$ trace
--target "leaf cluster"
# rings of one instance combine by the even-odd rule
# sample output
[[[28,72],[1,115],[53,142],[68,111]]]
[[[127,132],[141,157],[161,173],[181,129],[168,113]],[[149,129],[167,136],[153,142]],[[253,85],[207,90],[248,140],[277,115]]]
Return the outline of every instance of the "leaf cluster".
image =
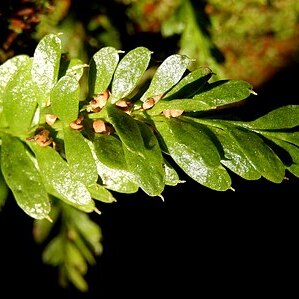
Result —
[[[99,254],[100,238],[98,227],[85,232],[86,226],[92,226],[85,213],[99,212],[95,202],[115,203],[115,192],[130,194],[142,189],[148,196],[161,196],[166,186],[175,186],[181,182],[177,171],[178,167],[199,184],[216,191],[233,190],[230,173],[234,173],[246,180],[256,180],[262,177],[274,183],[281,183],[289,172],[299,177],[299,106],[291,105],[278,108],[259,118],[251,121],[243,121],[221,116],[221,112],[255,94],[250,83],[240,80],[220,80],[210,83],[213,73],[209,68],[188,69],[192,59],[184,55],[176,54],[170,56],[154,69],[150,65],[152,52],[144,47],[138,47],[126,53],[111,47],[104,47],[94,54],[88,66],[78,59],[66,60],[62,52],[59,34],[48,34],[39,43],[32,57],[21,55],[13,57],[0,66],[0,136],[1,140],[0,205],[3,205],[9,189],[22,210],[38,222],[47,219],[54,222],[57,208],[62,214],[62,219],[67,219],[60,233],[48,246],[44,255],[44,261],[60,266],[62,273],[80,289],[85,290],[86,286],[82,277],[86,271],[86,263],[93,263],[92,254]],[[93,244],[89,250],[85,244]],[[82,96],[82,89],[88,91]],[[46,235],[51,231],[45,228]]]

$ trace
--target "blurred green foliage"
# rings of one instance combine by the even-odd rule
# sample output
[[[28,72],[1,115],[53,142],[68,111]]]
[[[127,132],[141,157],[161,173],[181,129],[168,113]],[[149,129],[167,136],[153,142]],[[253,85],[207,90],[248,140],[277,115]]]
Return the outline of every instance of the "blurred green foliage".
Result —
[[[215,80],[221,78],[242,79],[248,81],[256,87],[263,83],[282,67],[298,59],[299,35],[299,4],[297,0],[248,0],[240,1],[232,0],[228,1],[214,0],[201,1],[181,0],[164,0],[160,1],[152,0],[109,0],[98,1],[92,0],[87,3],[76,0],[62,0],[38,1],[18,0],[0,4],[1,27],[5,29],[1,39],[0,58],[1,62],[18,53],[24,53],[31,54],[38,41],[47,33],[63,32],[62,40],[64,48],[70,57],[77,57],[87,62],[95,51],[104,46],[110,46],[126,51],[141,45],[147,47],[153,51],[158,62],[175,52],[187,55],[194,60],[193,67],[208,66],[216,73]]]

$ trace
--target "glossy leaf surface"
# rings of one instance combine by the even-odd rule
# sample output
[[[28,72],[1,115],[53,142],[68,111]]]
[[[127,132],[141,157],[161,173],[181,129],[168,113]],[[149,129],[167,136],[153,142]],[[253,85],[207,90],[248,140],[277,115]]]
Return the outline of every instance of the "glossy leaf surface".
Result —
[[[128,168],[134,176],[137,182],[144,192],[151,196],[156,196],[160,195],[164,189],[165,185],[165,172],[163,166],[164,161],[156,138],[150,128],[145,124],[139,121],[138,125],[140,132],[143,139],[143,143],[139,144],[139,148],[138,152],[132,151],[124,145],[124,149],[125,157],[127,162]]]
[[[276,183],[281,183],[285,175],[285,167],[282,162],[275,153],[257,134],[237,128],[229,127],[227,130],[238,146],[255,167],[258,172],[264,177],[269,180]]]
[[[3,104],[3,114],[6,121],[9,127],[9,131],[18,136],[26,136],[31,130],[31,126],[34,115],[36,110],[37,104],[40,94],[39,90],[33,82],[31,76],[31,61],[26,62],[28,63],[23,63],[17,72],[13,74],[13,75],[7,84],[4,94],[5,100]]]
[[[199,93],[192,98],[196,100],[204,102],[211,107],[217,107],[234,103],[242,100],[248,97],[252,92],[252,86],[248,82],[240,80],[221,80],[214,82],[207,85],[202,89],[201,89]]]
[[[181,99],[190,98],[195,94],[199,92],[206,84],[213,74],[211,70],[208,68],[201,68],[191,72],[180,80],[172,89],[165,94],[162,100],[169,101],[175,99]]]
[[[98,184],[95,184],[87,187],[93,199],[101,201],[107,203],[111,203],[116,201],[116,200],[110,191],[105,188],[105,187]]]
[[[112,79],[114,72],[119,61],[119,56],[118,52],[115,48],[111,47],[104,47],[94,54],[90,62],[89,75],[88,79],[89,89],[89,95],[91,96],[103,93],[108,87]]]
[[[162,63],[158,68],[155,73],[148,88],[142,96],[141,101],[145,102],[148,98],[156,96],[161,96],[168,91],[180,80],[187,68],[191,60],[185,55],[174,54],[165,59]]]
[[[257,171],[255,167],[246,156],[235,140],[235,139],[231,138],[228,132],[224,130],[214,128],[210,128],[216,135],[221,144],[222,149],[224,153],[224,157],[221,161],[221,163],[232,171],[245,179],[250,180],[256,180],[260,178],[261,174]]]
[[[124,156],[121,161],[121,156],[116,157],[123,167],[124,168],[120,168],[118,164],[116,168],[114,168],[115,163],[113,155],[108,154],[107,156],[103,154],[102,150],[98,148],[97,142],[103,141],[99,138],[100,139],[96,139],[94,143],[88,142],[88,144],[90,147],[94,158],[96,162],[98,174],[100,176],[104,186],[108,189],[119,192],[124,193],[136,193],[139,187],[135,182],[133,174],[128,171]],[[123,149],[121,149],[121,153],[123,153]]]
[[[176,163],[192,178],[201,184],[215,190],[223,191],[229,189],[231,184],[231,179],[227,172],[220,163],[220,156],[215,145],[207,135],[204,128],[195,124],[184,122],[177,119],[170,119],[162,122],[157,121],[155,124],[158,130],[166,144],[170,154]]]
[[[8,60],[1,65],[0,66],[0,79],[1,77],[0,84],[0,108],[1,106],[3,101],[2,97],[6,86],[12,75],[16,72],[17,72],[23,63],[29,63],[30,58],[26,55],[17,55]],[[1,108],[0,111],[1,113]]]
[[[56,83],[58,76],[60,64],[61,54],[61,41],[56,34],[48,34],[40,40],[36,48],[33,56],[32,75],[32,79],[35,83],[39,89],[41,94],[43,97],[40,102],[41,106],[45,106],[52,88]]]
[[[83,211],[88,212],[92,212],[94,209],[94,203],[89,192],[83,183],[76,179],[75,179],[69,166],[67,162],[61,157],[57,151],[50,147],[45,147],[43,148],[36,144],[32,142],[31,146],[36,156],[40,170],[42,178],[48,192],[53,195],[59,198],[65,202]]]
[[[118,65],[116,69],[112,83],[112,96],[111,103],[114,103],[119,100],[129,95],[136,86],[140,80],[147,68],[150,60],[151,52],[147,48],[143,47],[138,47],[133,50],[129,51],[121,60]]]
[[[53,113],[57,115],[64,123],[69,124],[73,121],[77,119],[78,115],[79,107],[80,87],[78,81],[73,77],[67,76],[63,76],[57,83],[54,87],[51,92],[51,105]]]
[[[36,219],[42,219],[47,217],[50,211],[51,207],[47,192],[42,181],[40,174],[29,155],[25,146],[20,139],[9,135],[3,135],[2,138],[1,161],[1,166],[4,178],[9,187],[12,191],[17,203],[22,209],[25,212],[30,216]]]
[[[294,127],[299,126],[299,106],[293,105],[288,105],[276,109],[271,111],[265,115],[253,121],[244,123],[244,126],[248,128],[263,130],[274,130],[294,128]]]
[[[59,78],[60,78],[65,75],[73,77],[78,81],[82,78],[84,71],[84,69],[89,65],[84,64],[80,59],[74,58],[69,61],[61,62],[61,65],[59,71]]]

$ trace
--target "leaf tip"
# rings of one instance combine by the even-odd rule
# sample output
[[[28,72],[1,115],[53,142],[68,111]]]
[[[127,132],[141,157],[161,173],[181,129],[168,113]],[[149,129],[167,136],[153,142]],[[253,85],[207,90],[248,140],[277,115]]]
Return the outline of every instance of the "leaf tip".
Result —
[[[99,215],[101,215],[101,211],[99,210],[95,207],[94,209],[94,213],[95,212]]]
[[[258,95],[255,91],[251,90],[250,89],[250,93],[254,95]]]
[[[163,200],[161,201],[165,202],[164,198],[161,194],[159,195],[158,196]]]
[[[44,218],[46,219],[51,223],[53,223],[53,221],[49,215],[48,215]]]

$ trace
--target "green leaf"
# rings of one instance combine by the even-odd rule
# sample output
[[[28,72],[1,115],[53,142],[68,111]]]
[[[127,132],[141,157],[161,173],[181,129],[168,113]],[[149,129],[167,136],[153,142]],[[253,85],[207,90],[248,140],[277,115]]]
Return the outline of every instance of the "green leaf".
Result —
[[[73,121],[77,119],[79,110],[79,106],[80,88],[78,81],[73,77],[67,76],[62,76],[54,87],[51,92],[51,104],[53,113],[57,115],[64,123],[68,125]]]
[[[299,125],[299,105],[288,105],[276,109],[261,117],[253,121],[248,122],[244,123],[244,127],[255,129],[264,130],[277,130],[293,128]]]
[[[252,86],[248,82],[240,80],[221,80],[214,82],[207,85],[202,89],[200,90],[198,94],[193,97],[194,100],[199,101],[205,103],[210,107],[214,107],[214,108],[225,105],[231,104],[242,100],[248,97],[252,92]]]
[[[65,253],[64,252],[64,248],[66,240],[64,239],[62,235],[58,235],[58,236],[52,239],[49,243],[44,250],[42,255],[42,259],[45,264],[49,264],[53,266],[60,266],[64,261],[64,257]]]
[[[72,282],[72,283],[76,288],[82,292],[86,292],[88,289],[88,285],[82,275],[81,271],[80,271],[75,267],[67,267],[66,270],[66,275],[68,280]]]
[[[84,64],[81,60],[77,58],[74,58],[69,61],[65,61],[61,62],[61,65],[59,71],[59,78],[63,77],[64,76],[69,76],[73,77],[78,81],[80,80],[84,72],[84,68],[85,68],[89,65]]]
[[[258,135],[254,133],[249,131],[245,131],[244,129],[230,126],[228,126],[227,131],[244,154],[247,158],[254,166],[259,173],[264,177],[270,181],[277,183],[279,183],[283,181],[285,174],[285,167],[282,162],[275,153]]]
[[[158,142],[155,136],[151,130],[147,125],[142,122],[137,122],[140,132],[141,137],[142,135],[143,140],[142,144],[139,144],[139,152],[134,152],[127,148],[125,144],[123,147],[129,171],[134,175],[136,181],[144,192],[151,196],[156,196],[160,195],[164,189],[165,185],[165,172],[163,167],[164,161],[161,150],[159,146]]]
[[[101,178],[103,184],[106,188],[117,192],[126,193],[134,193],[138,191],[139,186],[135,183],[133,174],[128,171],[127,166],[125,161],[120,163],[123,165],[124,169],[119,169],[119,165],[117,169],[108,165],[114,165],[114,162],[109,160],[112,159],[113,161],[113,155],[104,156],[101,151],[97,154],[97,143],[95,144],[88,142],[97,165],[97,169],[98,173]],[[117,157],[118,160],[121,157]]]
[[[58,78],[59,69],[60,65],[61,51],[61,40],[59,39],[57,34],[46,34],[39,42],[35,50],[33,58],[32,72],[32,79],[39,88],[40,92],[43,97],[40,103],[42,107],[46,105],[50,92],[52,88],[55,84]]]
[[[130,194],[138,191],[139,187],[137,183],[133,174],[127,170],[122,170],[116,169],[109,167],[104,164],[103,164],[99,159],[97,163],[98,167],[98,173],[101,178],[103,183],[106,188],[117,192]]]
[[[258,133],[262,135],[268,139],[272,139],[273,138],[282,140],[288,142],[297,146],[299,146],[299,132],[288,132],[274,131],[276,132],[270,131],[257,131]]]
[[[287,151],[290,156],[292,160],[292,163],[286,165],[286,169],[294,175],[298,177],[299,177],[299,147],[295,145],[285,141],[279,139],[274,137],[269,139],[271,140],[286,151]]]
[[[111,103],[114,103],[130,94],[136,86],[145,72],[148,66],[151,56],[151,51],[146,48],[142,47],[138,47],[133,50],[129,51],[121,60],[116,68],[112,83],[112,94]]]
[[[94,185],[88,187],[89,192],[90,192],[93,199],[101,201],[107,203],[111,203],[116,201],[116,200],[111,193],[105,187],[98,184],[94,184]]]
[[[148,127],[136,121],[129,115],[112,105],[108,105],[107,110],[108,116],[115,129],[117,134],[124,145],[123,148],[129,171],[134,175],[138,184],[146,193],[152,196],[159,195],[163,191],[165,183],[164,180],[163,159],[159,145],[155,137]]]
[[[161,113],[165,109],[175,109],[187,111],[195,111],[208,110],[212,108],[207,103],[193,99],[188,99],[205,86],[212,75],[211,69],[206,68],[202,68],[192,71],[186,76],[176,85],[168,92],[165,95],[161,100],[156,103],[152,108],[148,110],[148,115],[157,115]]]
[[[208,68],[203,68],[205,67],[194,70],[180,80],[171,90],[166,93],[161,101],[169,101],[175,99],[179,99],[190,98],[195,94],[199,92],[206,84],[213,74],[212,71]]]
[[[31,142],[30,145],[36,156],[41,174],[43,180],[47,190],[49,193],[59,198],[65,202],[81,210],[86,212],[90,212],[94,211],[95,206],[89,192],[83,183],[76,179],[75,179],[69,166],[67,162],[61,157],[57,151],[50,147],[41,147],[36,144]]]
[[[92,221],[88,215],[77,210],[72,209],[72,223],[78,232],[91,247],[94,253],[98,255],[102,253],[103,248],[101,243],[102,237],[102,232],[100,226],[96,223]]]
[[[75,245],[71,242],[66,242],[65,247],[65,255],[66,253],[65,262],[67,268],[75,268],[79,271],[81,275],[86,273],[87,269],[87,264],[81,253]]]
[[[178,165],[192,178],[199,183],[214,190],[224,191],[230,188],[231,180],[227,172],[220,162],[220,156],[216,147],[207,134],[207,130],[204,126],[193,123],[185,122],[175,118],[171,118],[163,121],[156,121],[155,124],[160,134],[161,134],[171,156]]]
[[[174,168],[172,167],[170,163],[165,160],[164,160],[165,178],[165,183],[166,185],[175,186],[179,183],[182,183],[185,182],[180,180],[178,175]]]
[[[36,219],[40,219],[47,218],[51,208],[49,199],[38,170],[35,166],[24,144],[18,138],[3,134],[2,137],[1,162],[1,166],[4,178],[9,187],[12,191],[17,203],[25,213]]]
[[[119,56],[118,52],[115,48],[111,47],[104,47],[94,54],[90,62],[89,75],[88,79],[89,87],[89,95],[91,96],[103,93],[108,87],[112,79],[115,70],[119,60]]]
[[[92,252],[91,251],[90,247],[89,249],[86,243],[82,238],[76,231],[72,230],[71,234],[73,239],[72,240],[80,252],[83,257],[90,265],[94,265],[96,262],[96,261]]]
[[[22,65],[23,63],[28,64],[30,59],[29,56],[25,55],[17,55],[8,60],[2,64],[0,66],[0,79],[1,77],[0,84],[0,114],[2,109],[1,108],[3,101],[3,96],[5,88],[11,77],[14,73],[18,71],[18,70]]]
[[[142,135],[141,135],[139,127],[136,121],[130,116],[126,113],[119,109],[113,105],[106,105],[108,117],[110,121],[114,127],[120,139],[126,146],[130,151],[135,152],[142,156],[143,154],[142,149],[144,148],[143,139]]]
[[[27,62],[22,64],[18,71],[13,74],[7,85],[3,96],[5,100],[3,103],[3,113],[5,120],[9,126],[9,131],[15,135],[20,137],[27,136],[31,130],[31,126],[33,119],[37,106],[37,102],[40,94],[39,91],[32,81],[31,76],[31,61],[25,61]]]
[[[93,141],[94,146],[96,153],[97,156],[100,161],[109,167],[116,169],[123,170],[127,170],[127,165],[124,154],[122,143],[119,138],[113,135],[98,134],[100,135],[94,137],[96,138]]]
[[[181,78],[186,70],[191,60],[191,59],[184,55],[174,54],[165,59],[162,63],[158,68],[155,73],[148,88],[142,96],[141,101],[145,101],[149,98],[156,96],[161,96],[171,89],[176,83],[178,83]]]
[[[64,127],[63,130],[64,141],[65,151],[66,158],[72,172],[74,178],[80,181],[87,186],[87,187],[96,183],[98,178],[98,176],[96,164],[91,152],[90,148],[86,142],[81,132],[74,130],[69,127]]]
[[[224,157],[221,161],[222,164],[229,169],[243,178],[247,180],[258,180],[261,176],[252,163],[248,159],[241,149],[239,147],[238,143],[231,137],[227,131],[213,127],[209,128],[214,132],[222,147],[224,153]]]

